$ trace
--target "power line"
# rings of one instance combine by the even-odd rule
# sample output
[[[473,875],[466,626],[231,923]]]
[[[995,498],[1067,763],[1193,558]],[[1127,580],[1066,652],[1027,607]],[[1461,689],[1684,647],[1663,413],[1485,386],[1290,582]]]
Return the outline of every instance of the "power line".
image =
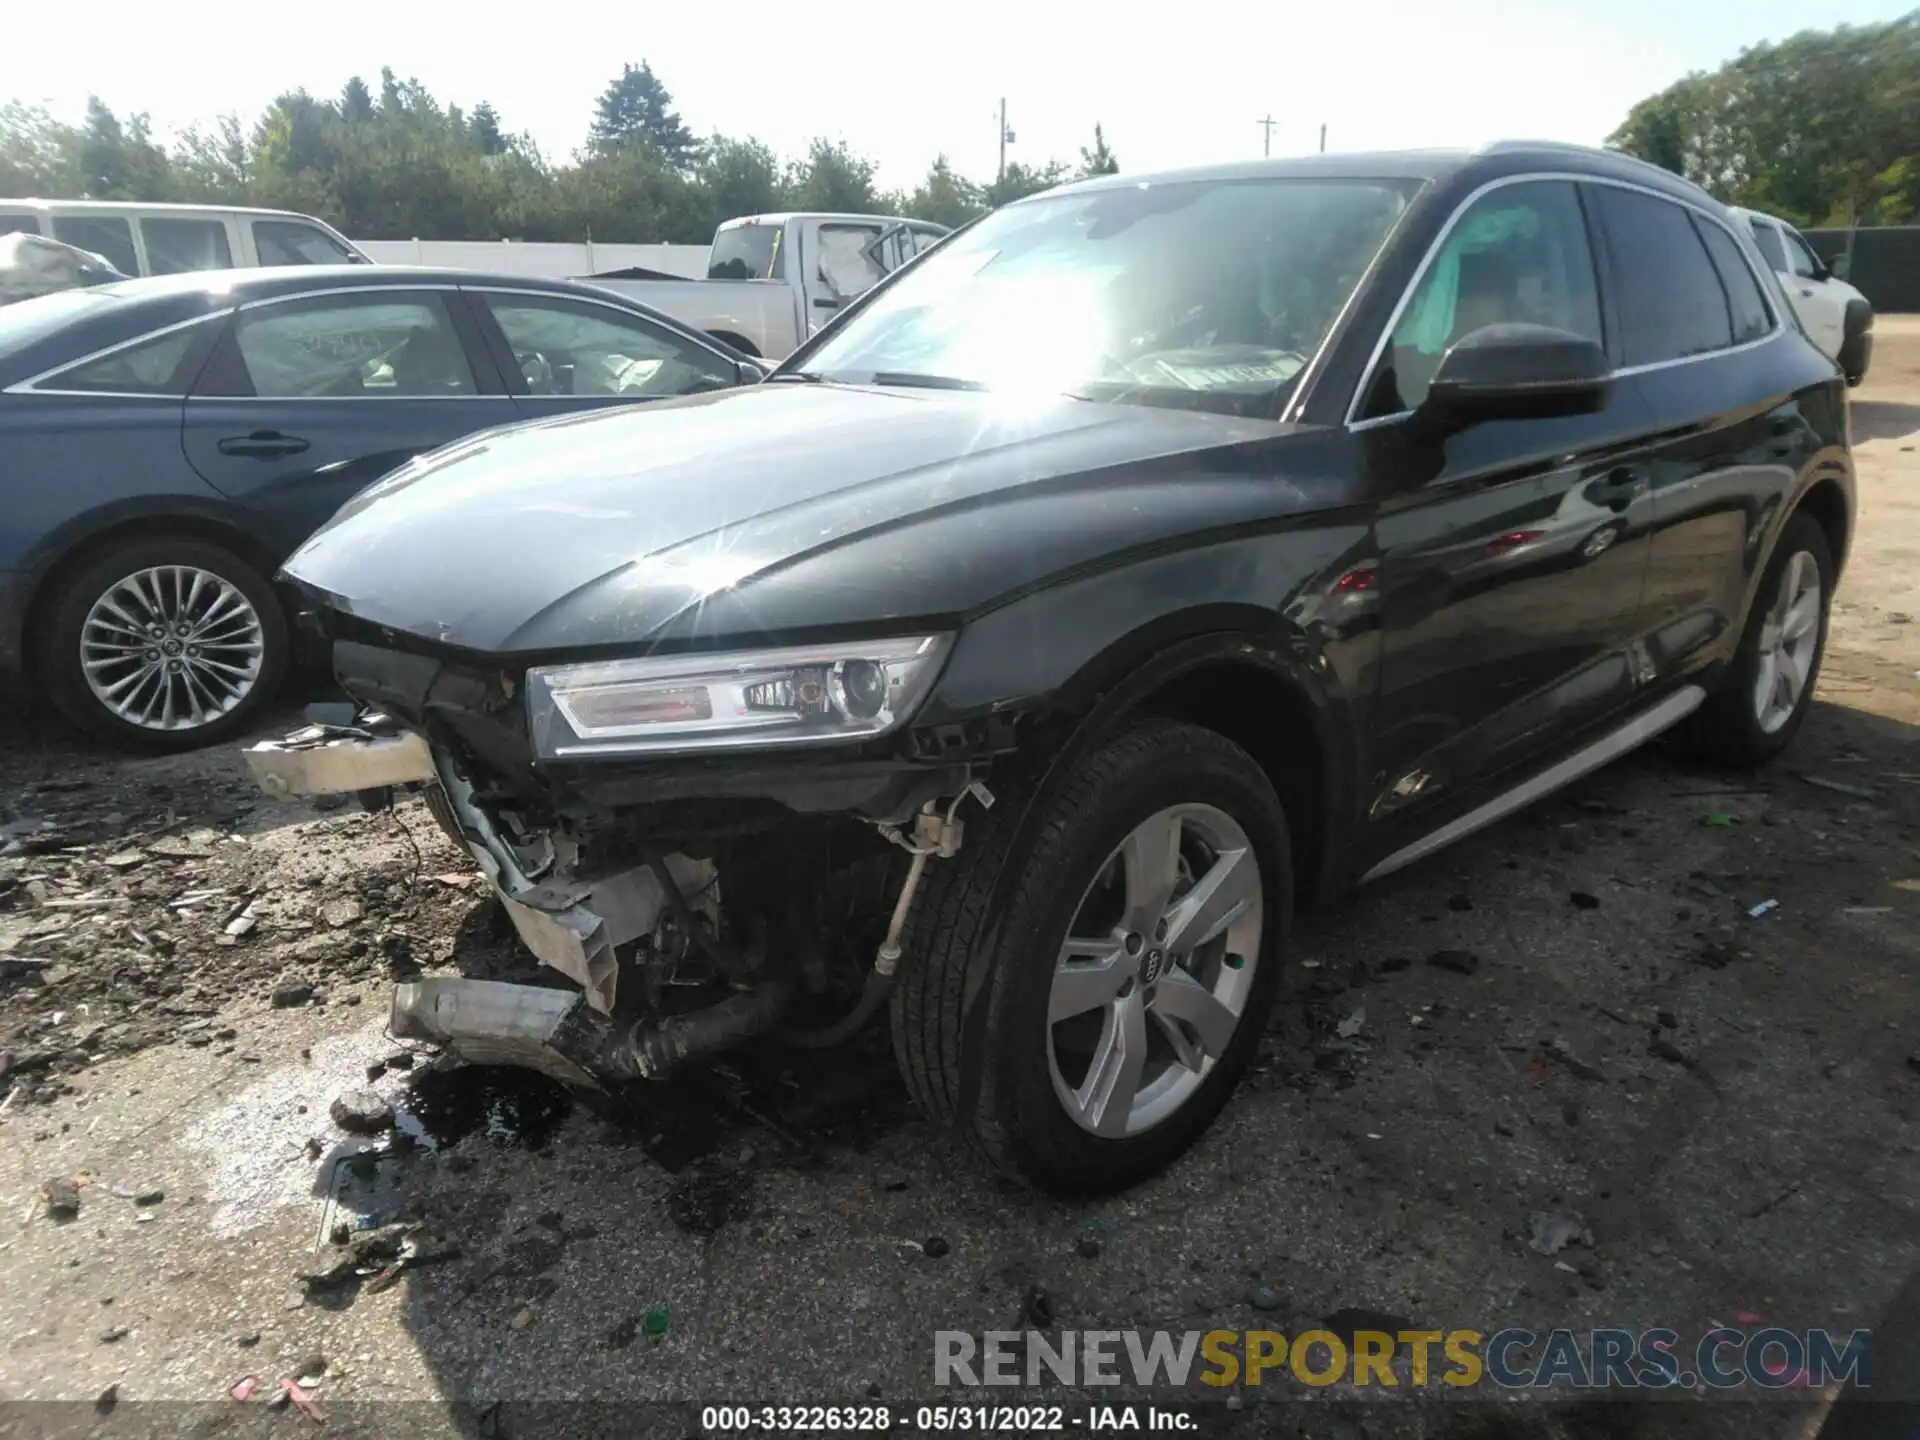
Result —
[[[1270,157],[1271,153],[1271,140],[1273,131],[1277,123],[1270,113],[1267,116],[1255,122],[1263,129],[1263,154]]]

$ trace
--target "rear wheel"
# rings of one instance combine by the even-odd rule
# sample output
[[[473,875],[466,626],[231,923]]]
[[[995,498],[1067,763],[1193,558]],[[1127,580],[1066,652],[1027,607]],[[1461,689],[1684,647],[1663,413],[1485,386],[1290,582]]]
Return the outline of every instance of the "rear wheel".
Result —
[[[1783,751],[1796,735],[1810,707],[1824,651],[1833,585],[1833,564],[1824,529],[1812,517],[1798,513],[1786,523],[1764,578],[1739,649],[1720,688],[1696,714],[1687,736],[1693,753],[1710,762],[1737,768],[1759,766]]]
[[[184,751],[220,741],[247,727],[277,689],[287,664],[288,638],[286,621],[268,581],[249,563],[213,542],[182,537],[117,542],[66,577],[52,598],[38,661],[50,698],[71,721],[112,744],[153,752]]]
[[[1223,1107],[1257,1044],[1275,987],[1292,898],[1287,828],[1267,776],[1245,752],[1211,730],[1158,719],[1133,727],[1097,748],[1014,822],[1015,796],[971,818],[961,856],[935,865],[916,917],[893,1007],[894,1044],[909,1088],[932,1117],[956,1125],[1008,1173],[1055,1193],[1103,1193],[1130,1185],[1163,1167],[1193,1143]]]

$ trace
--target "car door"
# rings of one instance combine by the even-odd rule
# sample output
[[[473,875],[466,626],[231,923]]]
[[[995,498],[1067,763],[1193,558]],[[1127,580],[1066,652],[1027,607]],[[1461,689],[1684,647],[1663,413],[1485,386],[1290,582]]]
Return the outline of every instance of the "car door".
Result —
[[[184,407],[183,443],[190,463],[214,488],[255,511],[262,530],[282,552],[292,549],[358,490],[402,463],[468,433],[519,418],[454,289],[380,287],[315,293],[248,303],[237,310]]]
[[[1378,854],[1396,849],[1474,798],[1493,777],[1561,744],[1632,699],[1635,678],[1629,661],[1647,562],[1650,510],[1641,444],[1648,413],[1633,387],[1615,387],[1597,414],[1480,423],[1433,442],[1412,422],[1441,357],[1456,340],[1485,325],[1516,322],[1548,325],[1607,343],[1593,238],[1576,185],[1566,180],[1526,179],[1489,188],[1459,213],[1430,254],[1392,323],[1359,401],[1361,460],[1379,493],[1376,529],[1381,651],[1370,819]]]
[[[1829,358],[1838,359],[1845,337],[1845,323],[1848,301],[1853,297],[1849,287],[1837,282],[1826,265],[1797,231],[1783,224],[1780,229],[1786,252],[1787,273],[1779,278],[1810,337]]]
[[[1819,428],[1803,411],[1797,388],[1830,377],[1796,336],[1786,336],[1747,248],[1717,217],[1663,197],[1622,187],[1595,185],[1590,193],[1607,237],[1609,288],[1616,295],[1627,378],[1642,394],[1654,420],[1647,469],[1653,484],[1655,530],[1650,542],[1645,622],[1649,664],[1660,678],[1675,679],[1714,658],[1734,637],[1762,553],[1756,542],[1794,488],[1798,471],[1821,447]]]
[[[548,292],[469,287],[467,293],[521,415],[532,416],[651,400],[732,387],[743,380],[739,367],[717,348],[617,305]]]
[[[1836,359],[1844,338],[1845,297],[1837,296],[1827,281],[1815,278],[1825,270],[1799,236],[1766,216],[1749,215],[1749,223],[1758,248],[1774,272],[1803,330],[1823,352]]]

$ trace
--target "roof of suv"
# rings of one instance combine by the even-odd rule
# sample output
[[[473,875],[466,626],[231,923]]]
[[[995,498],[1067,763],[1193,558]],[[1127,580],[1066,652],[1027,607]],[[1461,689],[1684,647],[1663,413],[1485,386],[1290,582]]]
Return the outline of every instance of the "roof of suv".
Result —
[[[1074,191],[1174,182],[1295,177],[1301,178],[1390,179],[1438,182],[1480,172],[1486,179],[1535,171],[1581,174],[1627,182],[1692,203],[1718,204],[1700,187],[1662,168],[1621,153],[1561,142],[1506,140],[1475,149],[1420,149],[1278,157],[1151,173],[1096,177],[1061,188]]]

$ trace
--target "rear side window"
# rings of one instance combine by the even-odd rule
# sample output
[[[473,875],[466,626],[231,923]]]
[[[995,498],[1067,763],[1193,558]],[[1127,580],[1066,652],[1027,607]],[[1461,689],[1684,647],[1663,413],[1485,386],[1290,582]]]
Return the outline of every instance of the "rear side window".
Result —
[[[330,235],[314,226],[295,222],[257,220],[251,223],[260,265],[268,267],[303,265],[328,265],[353,263],[356,257]]]
[[[232,334],[240,375],[228,354],[214,364],[204,392],[284,398],[382,398],[468,396],[478,393],[471,365],[439,294],[381,291],[284,301],[241,312]]]
[[[129,221],[125,217],[92,215],[56,215],[52,220],[54,237],[62,242],[100,255],[126,276],[138,276],[140,272]]]
[[[1808,244],[1797,232],[1783,227],[1782,234],[1786,246],[1787,268],[1794,276],[1802,278],[1811,278],[1820,274],[1821,264]]]
[[[711,243],[707,279],[784,279],[780,242],[784,228],[777,225],[742,225],[718,231]]]
[[[1728,297],[1735,343],[1744,343],[1764,337],[1773,327],[1772,314],[1750,265],[1732,236],[1717,224],[1696,216],[1695,223]]]
[[[0,212],[0,235],[15,233],[39,234],[39,225],[36,215],[19,212]]]
[[[1772,269],[1777,272],[1784,272],[1787,268],[1786,254],[1778,229],[1769,222],[1756,218],[1749,220],[1757,244]]]
[[[1727,297],[1689,212],[1679,205],[1648,194],[1597,184],[1590,189],[1608,236],[1614,292],[1618,295],[1624,364],[1630,367],[1683,359],[1730,347],[1734,338]]]
[[[189,326],[131,345],[50,376],[34,388],[42,390],[164,396],[183,396],[190,377],[181,373],[186,361],[195,351],[203,333],[198,327]]]
[[[140,222],[150,274],[159,275],[232,268],[232,257],[226,222],[217,220],[166,217],[162,218],[143,218]]]

